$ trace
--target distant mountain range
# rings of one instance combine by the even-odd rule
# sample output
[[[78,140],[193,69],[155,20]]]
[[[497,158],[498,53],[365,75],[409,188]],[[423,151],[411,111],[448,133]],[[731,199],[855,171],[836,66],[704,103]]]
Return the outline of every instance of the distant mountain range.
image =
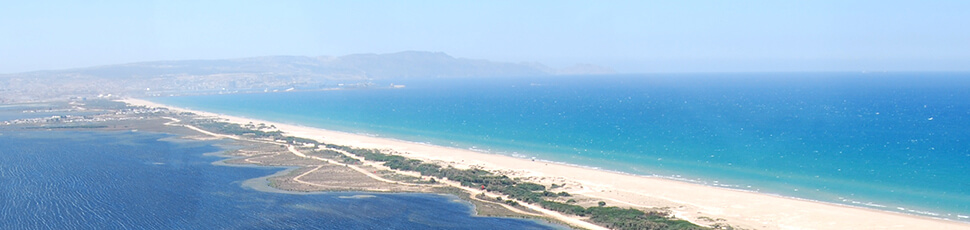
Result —
[[[578,65],[561,69],[554,69],[538,63],[507,63],[453,57],[441,52],[408,51],[388,54],[355,54],[337,57],[276,56],[218,60],[157,61],[61,70],[41,71],[0,75],[0,103],[5,103],[102,96],[107,94],[129,96],[156,96],[177,94],[263,91],[295,88],[300,89],[316,89],[334,87],[358,87],[370,85],[372,81],[418,78],[504,77],[515,76],[608,74],[615,73],[612,69],[591,65]]]

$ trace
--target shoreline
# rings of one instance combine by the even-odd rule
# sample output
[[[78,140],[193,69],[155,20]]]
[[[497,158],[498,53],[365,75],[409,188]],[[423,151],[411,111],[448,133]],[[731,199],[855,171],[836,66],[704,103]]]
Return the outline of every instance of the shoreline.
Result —
[[[137,99],[123,99],[124,103],[150,107],[165,107],[174,111],[191,112],[201,116],[215,117],[236,124],[259,123],[274,125],[288,135],[312,139],[323,142],[362,148],[390,149],[402,156],[461,168],[478,167],[541,184],[560,183],[568,184],[563,191],[608,201],[612,205],[632,207],[668,207],[679,218],[694,222],[705,219],[725,219],[724,223],[743,228],[770,229],[854,229],[867,228],[902,229],[920,228],[929,229],[970,229],[970,224],[956,221],[882,210],[782,196],[777,194],[761,193],[740,189],[697,184],[663,177],[639,175],[571,164],[547,161],[536,161],[510,156],[435,145],[320,129],[291,124],[238,117],[175,107]]]
[[[560,161],[548,160],[534,157],[516,156],[517,152],[500,151],[496,152],[491,149],[479,149],[474,146],[467,148],[459,146],[451,146],[429,142],[405,140],[380,134],[360,132],[351,132],[304,126],[297,124],[269,121],[238,116],[233,116],[240,119],[267,122],[277,124],[288,124],[313,129],[318,129],[368,137],[428,146],[471,151],[479,153],[505,156],[518,159],[529,160],[537,162],[550,163],[586,169],[638,177],[654,178],[700,185],[743,192],[747,192],[803,201],[813,202],[845,207],[879,211],[897,214],[921,217],[937,220],[950,221],[970,224],[970,218],[959,214],[949,214],[951,218],[947,218],[937,212],[924,209],[915,209],[898,205],[886,205],[869,201],[865,202],[838,197],[844,203],[828,200],[819,200],[789,195],[782,193],[770,192],[754,189],[745,189],[743,185],[729,184],[721,184],[696,177],[692,178],[658,174],[642,174],[579,164]],[[214,116],[230,116],[220,114]],[[187,110],[193,109],[179,108]]]

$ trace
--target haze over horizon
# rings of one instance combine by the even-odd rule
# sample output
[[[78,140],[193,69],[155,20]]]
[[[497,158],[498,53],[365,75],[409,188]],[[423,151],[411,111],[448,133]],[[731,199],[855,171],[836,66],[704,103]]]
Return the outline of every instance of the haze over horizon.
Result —
[[[55,1],[7,3],[0,13],[0,74],[162,60],[219,59],[282,55],[313,56],[338,56],[360,53],[391,53],[409,50],[443,52],[455,57],[506,62],[539,62],[555,67],[584,63],[606,66],[625,73],[678,72],[854,71],[970,71],[970,32],[962,27],[963,22],[970,21],[970,1],[905,2],[889,1],[759,1],[735,2],[702,1],[654,2],[533,2],[499,1],[484,3],[448,2],[443,1],[412,3],[370,1],[362,2],[319,2],[307,1],[253,2],[217,1],[212,2],[168,1],[137,2],[103,1],[92,3]]]

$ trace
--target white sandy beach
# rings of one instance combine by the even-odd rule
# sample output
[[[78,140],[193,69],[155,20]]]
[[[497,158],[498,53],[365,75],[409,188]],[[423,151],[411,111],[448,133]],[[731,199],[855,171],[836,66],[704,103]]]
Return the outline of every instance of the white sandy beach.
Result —
[[[436,146],[390,139],[380,138],[269,121],[230,116],[174,107],[137,99],[124,99],[125,103],[153,107],[164,107],[178,111],[190,112],[205,116],[215,116],[234,123],[245,124],[249,123],[273,125],[289,135],[313,139],[323,142],[365,148],[389,149],[403,153],[408,157],[429,161],[445,162],[458,167],[480,166],[486,169],[513,172],[514,176],[527,177],[570,184],[569,192],[603,199],[611,206],[670,207],[679,218],[695,220],[699,217],[723,218],[727,224],[737,227],[759,229],[970,229],[970,224],[926,217],[811,201],[703,185],[653,177],[631,175],[568,165],[531,160],[454,148]]]

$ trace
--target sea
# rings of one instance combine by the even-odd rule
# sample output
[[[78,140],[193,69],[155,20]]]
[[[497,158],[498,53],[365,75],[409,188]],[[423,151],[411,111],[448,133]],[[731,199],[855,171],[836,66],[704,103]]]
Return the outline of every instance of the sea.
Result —
[[[164,97],[151,98],[147,100],[198,110],[341,131],[582,166],[633,174],[660,177],[714,186],[961,221],[970,221],[970,100],[970,73],[729,73],[495,77],[491,78],[439,78],[373,82],[379,87],[340,90]]]
[[[218,154],[231,147],[222,142],[185,140],[171,134],[134,131],[0,130],[0,229],[562,229],[566,227],[532,220],[475,216],[472,204],[450,195],[403,193],[369,193],[347,192],[305,193],[285,192],[268,188],[265,178],[288,168],[253,166],[235,166],[219,163],[227,158]],[[0,118],[18,118],[42,116],[37,114],[18,115],[0,110]]]

